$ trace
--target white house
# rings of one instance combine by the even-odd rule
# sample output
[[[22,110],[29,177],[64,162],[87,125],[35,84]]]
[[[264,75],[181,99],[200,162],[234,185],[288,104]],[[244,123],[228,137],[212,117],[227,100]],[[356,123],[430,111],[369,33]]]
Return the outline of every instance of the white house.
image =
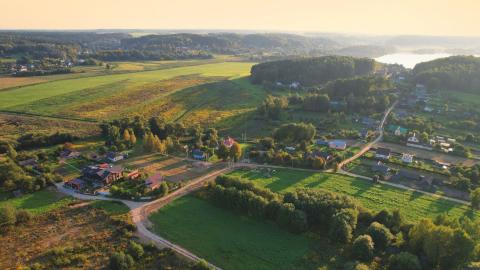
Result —
[[[412,154],[404,153],[402,155],[401,161],[402,159],[402,162],[407,163],[412,163],[413,161],[414,156]]]
[[[412,133],[414,134],[406,140],[410,143],[418,143],[420,142],[418,138],[416,137],[416,133]]]

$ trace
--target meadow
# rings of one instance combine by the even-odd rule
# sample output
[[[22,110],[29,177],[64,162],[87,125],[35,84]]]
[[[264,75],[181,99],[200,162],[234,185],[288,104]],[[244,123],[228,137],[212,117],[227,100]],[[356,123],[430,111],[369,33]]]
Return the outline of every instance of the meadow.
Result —
[[[65,206],[74,201],[74,199],[70,197],[66,197],[63,195],[57,192],[46,190],[42,190],[31,194],[26,194],[19,197],[0,201],[0,206],[3,205],[9,204],[18,209],[23,209],[28,211],[35,215],[39,215]]]
[[[193,196],[186,196],[172,202],[149,217],[154,225],[153,230],[163,237],[186,248],[201,257],[224,269],[238,270],[249,269],[267,270],[272,269],[305,269],[302,265],[302,257],[306,256],[314,240],[302,235],[293,235],[279,228],[274,224],[267,223],[238,215],[228,210],[216,207],[208,202]]]
[[[409,191],[381,184],[374,184],[368,181],[338,174],[326,173],[321,173],[284,169],[278,169],[275,174],[271,175],[261,171],[245,170],[238,170],[230,174],[252,181],[260,186],[264,187],[276,192],[284,193],[298,188],[321,189],[348,195],[354,197],[365,207],[374,211],[380,211],[384,209],[392,210],[399,209],[408,221],[417,221],[423,218],[434,218],[440,214],[445,214],[448,216],[458,218],[466,215],[470,217],[478,218],[480,214],[478,211],[474,212],[468,206],[416,192]]]
[[[191,65],[175,67],[146,71],[69,79],[64,79],[0,91],[0,110],[15,113],[89,121],[93,122],[137,115],[141,115],[147,118],[153,115],[162,115],[167,121],[180,121],[192,124],[206,124],[214,126],[218,123],[228,123],[220,127],[230,127],[228,119],[247,114],[255,109],[262,101],[266,94],[262,88],[251,84],[246,77],[249,73],[253,63],[233,62],[205,63],[201,64],[197,61],[192,61]],[[134,63],[117,63],[120,67],[124,65],[141,65]]]

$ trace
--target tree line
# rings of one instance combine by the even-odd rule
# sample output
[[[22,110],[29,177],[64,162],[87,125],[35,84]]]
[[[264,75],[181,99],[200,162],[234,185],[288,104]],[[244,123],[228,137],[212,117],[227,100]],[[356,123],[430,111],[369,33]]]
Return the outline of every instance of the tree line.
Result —
[[[398,210],[392,211],[383,210],[377,213],[373,213],[363,207],[353,198],[335,193],[321,190],[298,189],[282,195],[257,186],[247,180],[231,176],[218,176],[214,184],[209,185],[207,189],[208,198],[218,206],[234,210],[242,214],[264,220],[272,220],[280,226],[294,233],[302,233],[307,231],[328,235],[331,242],[344,247],[341,255],[368,265],[375,259],[375,264],[383,265],[390,269],[419,269],[437,269],[441,270],[460,269],[480,258],[480,222],[465,217],[458,219],[450,219],[443,215],[438,216],[435,220],[423,219],[414,223],[406,221]]]

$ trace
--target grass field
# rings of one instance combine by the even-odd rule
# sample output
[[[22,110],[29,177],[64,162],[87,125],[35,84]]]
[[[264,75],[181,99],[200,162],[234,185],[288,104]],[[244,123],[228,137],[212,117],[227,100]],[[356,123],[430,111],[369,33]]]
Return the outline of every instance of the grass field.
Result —
[[[37,192],[30,194],[23,195],[17,198],[14,198],[3,201],[0,201],[0,205],[9,204],[13,206],[18,209],[22,209],[27,210],[33,214],[38,215],[67,205],[74,200],[70,197],[66,197],[59,193],[52,191],[42,190]]]
[[[253,269],[302,269],[301,258],[307,254],[313,240],[301,235],[294,235],[280,229],[276,225],[262,222],[238,215],[228,210],[218,208],[203,200],[192,196],[187,196],[174,201],[149,217],[154,224],[154,231],[160,235],[186,248],[201,257],[224,269],[234,270]],[[325,249],[325,253],[329,253],[329,249]]]
[[[191,74],[197,74],[200,76],[210,77],[217,76],[240,77],[248,75],[252,63],[240,63],[226,62],[217,64],[208,64],[197,66],[182,67],[169,69],[140,72],[128,74],[118,74],[57,81],[18,88],[7,91],[0,92],[0,101],[1,99],[0,109],[5,109],[20,105],[25,104],[38,100],[69,93],[82,90],[111,85],[114,91],[117,83],[123,82],[131,87],[142,85],[147,83],[151,83],[179,76]]]
[[[110,201],[98,200],[91,203],[92,207],[105,210],[107,214],[115,216],[116,215],[122,215],[127,214],[130,210],[126,205],[121,202],[114,201]]]
[[[260,171],[242,170],[236,171],[230,174],[254,181],[258,185],[271,189],[273,191],[282,193],[300,188],[322,189],[345,194],[355,197],[364,206],[372,210],[377,211],[385,209],[399,209],[408,221],[416,221],[425,217],[433,218],[440,214],[444,213],[449,216],[457,218],[466,215],[472,217],[478,218],[480,215],[479,211],[474,212],[467,206],[415,192],[408,191],[380,184],[372,184],[371,182],[342,175],[326,173],[318,173],[283,169],[277,171],[274,175],[269,177]]]
[[[225,62],[201,64],[197,61],[192,61],[191,65],[175,67],[175,63],[170,63],[168,68],[129,73],[59,80],[0,91],[0,110],[28,114],[59,117],[71,119],[100,120],[111,119],[140,114],[146,117],[154,115],[163,115],[167,120],[194,123],[202,123],[211,124],[240,115],[245,114],[255,109],[265,96],[265,91],[260,87],[252,85],[248,80],[242,77],[247,76],[253,63],[235,62]],[[147,68],[141,63],[117,63],[119,68],[130,69],[136,69],[135,65]]]

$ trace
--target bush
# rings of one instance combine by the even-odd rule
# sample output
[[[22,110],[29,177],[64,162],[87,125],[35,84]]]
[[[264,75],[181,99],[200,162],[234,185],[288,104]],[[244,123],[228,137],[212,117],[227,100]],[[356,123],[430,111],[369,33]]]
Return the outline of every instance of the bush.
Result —
[[[393,255],[389,258],[388,267],[389,270],[422,270],[418,257],[408,252],[401,252],[401,253]]]
[[[134,261],[132,257],[130,255],[126,255],[122,252],[117,252],[112,255],[110,259],[110,269],[115,270],[126,270],[130,268],[134,265]]]
[[[213,268],[209,266],[209,265],[206,261],[202,259],[203,260],[201,260],[196,263],[195,264],[192,268],[192,270],[212,270]]]
[[[0,227],[4,227],[11,226],[15,224],[17,220],[16,214],[16,210],[13,206],[9,205],[5,205],[5,206],[0,207]]]
[[[374,243],[370,235],[359,235],[354,241],[352,247],[352,254],[353,258],[366,262],[372,261],[374,248]]]
[[[16,214],[16,220],[18,224],[22,224],[26,223],[31,220],[32,216],[33,215],[29,212],[25,210],[18,210]]]
[[[136,259],[140,259],[144,255],[144,251],[143,246],[133,241],[130,241],[128,247],[128,252],[132,257]]]
[[[350,242],[352,238],[352,230],[351,226],[347,224],[344,220],[335,219],[333,223],[330,228],[329,235],[332,241],[336,241],[344,244]]]
[[[375,244],[376,248],[380,250],[384,250],[390,244],[394,237],[388,228],[384,226],[384,225],[377,222],[373,222],[368,228],[367,230],[367,234],[371,236]]]

